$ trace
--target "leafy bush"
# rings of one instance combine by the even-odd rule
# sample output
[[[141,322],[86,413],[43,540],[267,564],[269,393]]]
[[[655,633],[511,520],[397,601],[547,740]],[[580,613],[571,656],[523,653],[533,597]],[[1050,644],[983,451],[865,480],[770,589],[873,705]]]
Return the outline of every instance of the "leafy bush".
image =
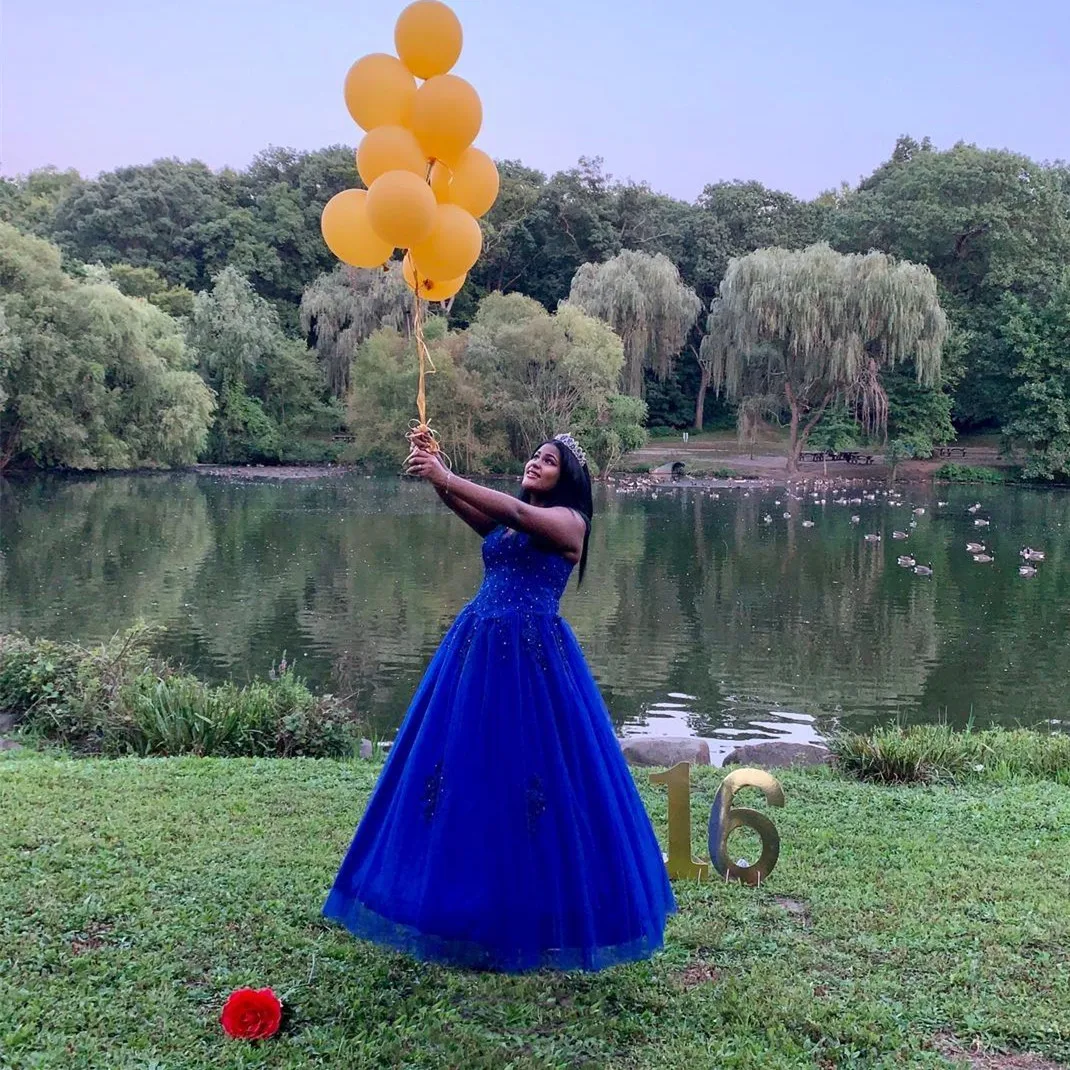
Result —
[[[733,479],[737,478],[741,478],[737,471],[727,466],[720,466],[709,468],[698,466],[693,469],[691,474],[697,478]]]
[[[975,778],[1004,779],[1021,776],[1042,778],[1070,784],[1070,735],[1018,729],[1013,730],[999,729],[956,731],[945,725],[885,726],[864,734],[844,734],[830,740],[830,747],[843,770],[863,780],[885,783],[919,783],[956,782]]]
[[[1013,477],[1009,472],[981,466],[972,466],[948,462],[940,466],[934,473],[934,479],[954,483],[976,483],[999,484],[1014,482]]]
[[[30,734],[83,749],[98,749],[106,724],[116,718],[120,692],[129,680],[149,670],[152,660],[149,649],[159,630],[139,626],[93,650],[47,640],[30,640],[18,635],[0,636],[0,712],[14,715],[16,725]]]
[[[303,680],[284,664],[267,679],[239,688],[233,683],[211,686],[151,656],[150,647],[158,631],[139,627],[96,649],[13,636],[0,636],[0,712],[14,714],[16,724],[25,736],[63,745],[81,753],[157,755],[292,756],[330,757],[350,755],[360,739],[359,724],[351,711],[333,695],[313,695]]]

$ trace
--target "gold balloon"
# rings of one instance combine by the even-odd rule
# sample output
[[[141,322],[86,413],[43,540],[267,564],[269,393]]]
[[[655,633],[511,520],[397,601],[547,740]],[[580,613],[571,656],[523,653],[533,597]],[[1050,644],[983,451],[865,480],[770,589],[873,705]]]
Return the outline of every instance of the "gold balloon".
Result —
[[[479,225],[471,215],[458,206],[450,204],[440,204],[436,206],[434,226],[428,237],[420,243],[411,243],[410,254],[417,272],[420,276],[435,280],[455,279],[468,272],[477,261],[482,247],[482,235]]]
[[[436,282],[421,275],[417,281],[416,272],[412,262],[411,255],[407,255],[403,261],[403,276],[409,288],[428,301],[444,301],[455,295],[461,288],[466,280],[466,274],[454,279],[443,282]]]
[[[374,53],[363,57],[353,64],[346,76],[344,90],[347,108],[357,124],[366,131],[385,125],[407,126],[416,92],[416,82],[409,70],[393,55]]]
[[[462,49],[463,31],[457,16],[447,5],[436,0],[417,0],[403,10],[396,23],[395,32],[396,51],[404,64],[418,78],[425,79],[444,74],[455,65]]]
[[[438,203],[442,204],[450,201],[449,193],[451,174],[450,169],[440,161],[436,161],[432,166],[429,178],[430,185]]]
[[[394,246],[377,235],[369,222],[367,211],[367,191],[351,189],[338,193],[324,207],[321,218],[321,230],[327,246],[338,259],[354,267],[371,268],[381,266],[392,254]]]
[[[429,238],[434,230],[437,219],[436,212],[439,207],[428,183],[410,171],[394,170],[383,174],[374,181],[368,191],[367,202],[367,216],[374,231],[385,241],[389,241],[392,246],[411,247]],[[461,271],[448,275],[440,272],[439,278],[453,278]]]
[[[357,149],[356,160],[358,171],[366,186],[370,187],[378,177],[388,171],[397,170],[409,171],[424,179],[427,173],[428,163],[414,135],[405,127],[388,125],[374,128],[365,135]]]
[[[476,218],[481,217],[491,208],[497,197],[499,189],[499,174],[494,162],[484,151],[471,146],[463,152],[453,167],[451,180],[446,200],[462,208]]]
[[[425,154],[429,157],[446,162],[451,167],[471,144],[479,132],[482,122],[482,107],[478,94],[468,82],[454,75],[446,74],[430,78],[416,92],[408,125],[415,134]]]

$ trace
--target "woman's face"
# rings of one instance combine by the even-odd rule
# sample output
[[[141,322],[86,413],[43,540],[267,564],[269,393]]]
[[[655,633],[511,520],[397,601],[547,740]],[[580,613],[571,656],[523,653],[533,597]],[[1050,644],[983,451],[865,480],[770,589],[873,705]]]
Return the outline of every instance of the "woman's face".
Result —
[[[551,492],[559,481],[561,469],[561,457],[558,447],[548,442],[539,448],[525,466],[522,484],[523,489],[543,497]]]

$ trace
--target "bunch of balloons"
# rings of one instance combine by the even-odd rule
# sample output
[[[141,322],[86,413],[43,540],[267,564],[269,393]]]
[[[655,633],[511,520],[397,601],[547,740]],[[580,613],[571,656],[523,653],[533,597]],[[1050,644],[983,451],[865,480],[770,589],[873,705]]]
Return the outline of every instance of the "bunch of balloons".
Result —
[[[345,79],[345,102],[354,120],[365,132],[356,153],[357,170],[367,189],[348,189],[334,196],[324,208],[321,223],[325,243],[340,260],[355,267],[374,268],[383,265],[398,247],[405,249],[403,276],[414,293],[429,301],[445,301],[459,291],[482,249],[482,234],[477,219],[488,211],[498,195],[499,175],[492,159],[472,144],[482,125],[482,104],[473,86],[450,72],[460,56],[463,34],[455,12],[439,0],[417,0],[403,10],[395,26],[396,55],[372,53],[354,62]]]

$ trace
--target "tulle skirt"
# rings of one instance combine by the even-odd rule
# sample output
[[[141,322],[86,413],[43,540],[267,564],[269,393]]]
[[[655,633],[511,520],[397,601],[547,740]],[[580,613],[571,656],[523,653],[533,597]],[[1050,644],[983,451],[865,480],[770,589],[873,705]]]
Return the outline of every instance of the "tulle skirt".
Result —
[[[513,611],[490,616],[471,604],[457,618],[435,655],[415,695],[322,912],[355,935],[429,961],[512,972],[543,968],[595,970],[651,956],[662,944],[666,916],[676,909],[660,848],[614,733],[606,709],[571,628],[556,614]]]

